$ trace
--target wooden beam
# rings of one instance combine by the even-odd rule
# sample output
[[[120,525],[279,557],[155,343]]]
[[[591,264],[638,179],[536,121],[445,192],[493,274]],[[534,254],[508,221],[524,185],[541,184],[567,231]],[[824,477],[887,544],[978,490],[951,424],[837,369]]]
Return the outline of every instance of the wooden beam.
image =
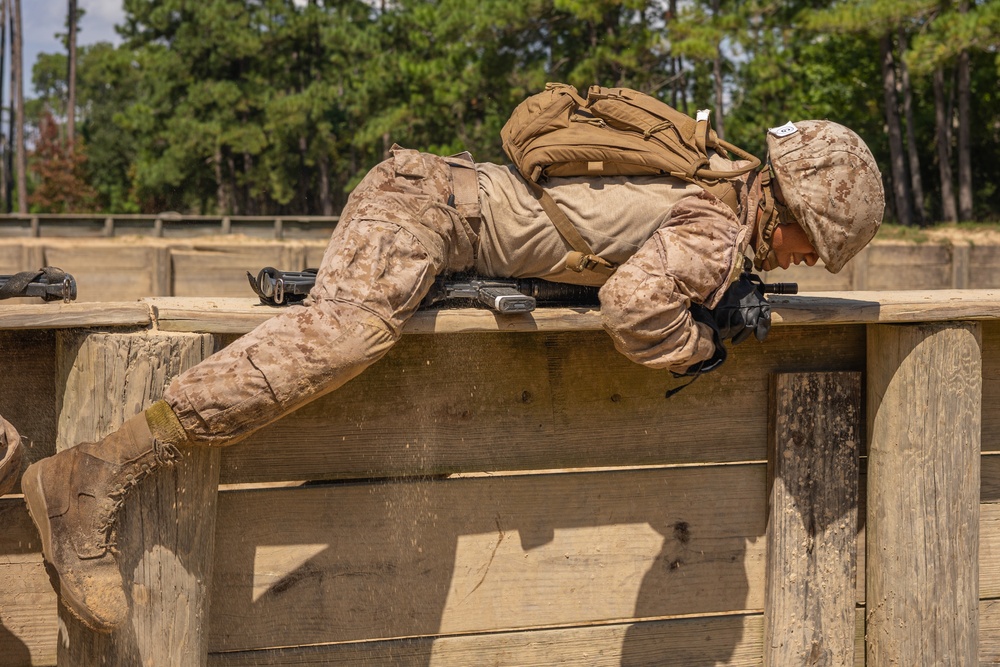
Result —
[[[770,295],[774,324],[854,324],[944,321],[962,319],[1000,319],[1000,290],[937,290],[933,291],[862,292],[829,292],[792,296]],[[515,315],[499,315],[488,310],[475,308],[419,311],[406,325],[405,334],[484,332],[540,332],[602,330],[599,311],[595,308],[555,308],[541,307],[532,313]],[[158,328],[167,331],[205,331],[228,334],[242,334],[284,310],[260,305],[256,300],[244,298],[217,298],[203,299],[167,297],[144,299],[153,309]]]
[[[58,646],[60,666],[203,665],[207,658],[207,609],[213,554],[218,471],[218,451],[205,448],[185,451],[180,463],[147,479],[130,494],[118,530],[119,563],[131,608],[127,624],[107,635],[90,632],[61,606],[59,615],[67,633]],[[214,347],[213,336],[201,334],[124,334],[69,331],[60,334],[59,449],[100,438],[162,396],[163,390],[174,375],[202,360]]]
[[[220,493],[211,623],[211,651],[227,651],[382,638],[515,630],[535,627],[763,610],[764,464],[667,469],[487,476],[473,478],[337,484]]]
[[[868,462],[867,545],[868,666],[905,665],[909,667],[976,664],[978,632],[980,441],[982,383],[981,328],[977,323],[951,323],[871,327],[868,338],[868,412],[870,441]]]
[[[129,303],[70,303],[55,302],[42,304],[16,304],[0,303],[0,330],[47,329],[57,329],[99,327],[142,327],[149,326],[151,322],[149,308],[141,302]]]
[[[855,603],[858,516],[859,455],[861,426],[861,373],[783,373],[772,376],[773,389],[770,470],[770,500],[768,512],[764,650],[764,667],[786,667],[790,665],[823,665],[827,667],[848,667],[854,663]]]
[[[643,367],[618,354],[604,331],[497,336],[489,333],[404,337],[387,356],[351,382],[222,452],[222,482],[233,483],[384,477],[490,471],[765,461],[767,452],[768,373],[790,368],[805,371],[861,371],[864,367],[865,331],[860,327],[787,327],[775,329],[766,343],[746,342],[733,349],[726,365],[667,399],[665,392],[681,383],[663,372]],[[422,396],[419,407],[411,403],[416,395]]]

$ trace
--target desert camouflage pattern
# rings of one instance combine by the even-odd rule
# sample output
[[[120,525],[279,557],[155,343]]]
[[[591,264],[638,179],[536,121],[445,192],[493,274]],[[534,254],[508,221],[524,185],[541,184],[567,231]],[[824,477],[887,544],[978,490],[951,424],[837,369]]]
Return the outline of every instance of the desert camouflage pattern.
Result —
[[[22,452],[19,434],[9,422],[0,417],[0,496],[8,493],[13,489],[21,473],[21,466]]]
[[[450,170],[440,157],[394,147],[390,159],[373,168],[352,194],[322,260],[316,283],[305,305],[291,307],[173,380],[163,398],[171,406],[193,444],[229,445],[321,395],[338,388],[384,355],[399,338],[405,322],[416,310],[437,275],[443,271],[457,272],[472,269],[476,234],[448,201],[453,189]]]
[[[836,273],[874,237],[881,223],[885,205],[882,178],[873,156],[864,141],[850,129],[831,121],[795,121],[796,132],[781,137],[772,130],[767,136],[769,158],[786,204],[808,236],[828,271]]]
[[[747,226],[747,211],[756,211],[746,175],[730,182],[742,204],[738,215],[718,199],[696,185],[670,178],[633,176],[550,178],[542,185],[598,255],[620,266],[610,280],[596,273],[577,273],[566,269],[566,254],[571,251],[513,165],[479,164],[483,218],[476,272],[497,277],[537,277],[558,282],[599,285],[606,280],[600,294],[603,325],[622,354],[643,365],[680,371],[711,356],[715,349],[709,328],[692,320],[687,309],[691,301],[713,307],[731,282],[737,277],[752,229]],[[733,170],[747,164],[712,155],[710,169]]]
[[[441,158],[396,147],[392,158],[375,168],[352,194],[323,257],[315,287],[305,305],[291,307],[174,380],[164,397],[178,417],[192,443],[226,446],[323,394],[336,389],[383,356],[399,338],[405,321],[415,312],[438,273],[469,271],[496,277],[538,277],[576,283],[594,280],[565,270],[565,255],[570,251],[514,168],[477,164],[481,209],[477,233],[448,202],[453,190],[450,170]],[[604,177],[555,179],[546,186],[599,254],[622,264],[600,291],[603,322],[618,350],[636,362],[652,367],[680,370],[712,356],[714,349],[710,328],[693,321],[687,308],[692,301],[714,306],[738,274],[750,234],[744,205],[740,216],[702,188],[671,179]],[[746,181],[734,181],[742,202],[748,200]]]

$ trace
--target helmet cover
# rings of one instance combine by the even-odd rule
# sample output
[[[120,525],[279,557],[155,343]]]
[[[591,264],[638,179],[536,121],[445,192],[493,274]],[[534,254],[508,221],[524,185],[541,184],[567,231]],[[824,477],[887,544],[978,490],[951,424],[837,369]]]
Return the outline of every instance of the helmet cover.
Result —
[[[819,120],[805,120],[769,130],[766,139],[770,162],[786,205],[806,234],[829,272],[836,273],[874,237],[882,221],[885,203],[881,175],[871,152],[861,137],[848,128],[831,121]]]

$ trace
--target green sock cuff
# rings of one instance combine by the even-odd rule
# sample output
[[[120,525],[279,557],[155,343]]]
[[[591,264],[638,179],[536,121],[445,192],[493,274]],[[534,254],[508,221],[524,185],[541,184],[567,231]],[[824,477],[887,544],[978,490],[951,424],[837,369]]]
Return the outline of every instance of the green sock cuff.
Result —
[[[187,434],[173,410],[165,401],[161,400],[151,405],[145,412],[147,423],[154,438],[162,443],[178,446],[185,444],[188,440]]]

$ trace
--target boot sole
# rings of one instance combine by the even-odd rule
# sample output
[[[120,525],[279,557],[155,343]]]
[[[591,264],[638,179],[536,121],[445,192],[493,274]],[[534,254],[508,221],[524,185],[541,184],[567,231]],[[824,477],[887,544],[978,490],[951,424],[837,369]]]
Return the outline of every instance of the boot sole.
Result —
[[[59,584],[58,596],[71,615],[92,631],[104,634],[111,632],[114,628],[103,626],[86,617],[80,610],[88,608],[62,587],[62,579],[51,558],[51,529],[47,507],[42,491],[41,474],[42,460],[29,466],[22,479],[22,490],[29,515],[36,526],[41,538],[43,559],[55,570]],[[34,502],[37,506],[38,512],[31,510]]]

